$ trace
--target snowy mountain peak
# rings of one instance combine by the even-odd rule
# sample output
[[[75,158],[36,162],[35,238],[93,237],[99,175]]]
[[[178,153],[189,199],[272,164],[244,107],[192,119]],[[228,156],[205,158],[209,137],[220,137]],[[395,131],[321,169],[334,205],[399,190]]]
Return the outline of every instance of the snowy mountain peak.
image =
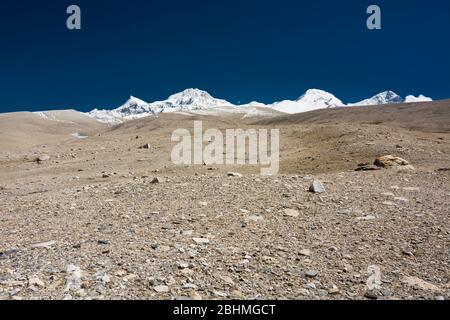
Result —
[[[423,95],[420,95],[417,97],[413,95],[408,95],[405,99],[405,103],[423,102],[430,102],[434,100],[430,98]]]
[[[124,105],[112,110],[99,110],[95,109],[87,114],[92,117],[93,117],[99,121],[109,123],[119,123],[125,120],[130,120],[157,115],[164,112],[189,111],[225,106],[235,106],[225,100],[217,99],[213,97],[205,91],[191,88],[176,94],[171,95],[167,100],[148,103],[138,98],[131,96]]]
[[[336,106],[341,106],[343,105],[342,101],[337,98],[332,94],[328,92],[322,90],[316,89],[309,89],[301,96],[295,101],[300,102],[302,102],[314,104],[314,105],[324,107],[324,108]]]
[[[287,100],[275,103],[271,107],[278,111],[288,113],[298,113],[310,111],[320,109],[344,106],[343,102],[330,93],[322,90],[315,89],[308,90],[301,96],[295,101]]]
[[[164,112],[190,110],[203,109],[207,109],[212,107],[223,106],[234,106],[226,100],[217,99],[211,96],[208,92],[198,89],[193,88],[189,88],[179,93],[171,95],[167,100],[159,103],[164,104]]]
[[[368,99],[363,100],[359,102],[351,104],[348,105],[351,106],[361,106],[374,105],[391,104],[400,103],[404,102],[404,99],[392,91],[384,91]]]

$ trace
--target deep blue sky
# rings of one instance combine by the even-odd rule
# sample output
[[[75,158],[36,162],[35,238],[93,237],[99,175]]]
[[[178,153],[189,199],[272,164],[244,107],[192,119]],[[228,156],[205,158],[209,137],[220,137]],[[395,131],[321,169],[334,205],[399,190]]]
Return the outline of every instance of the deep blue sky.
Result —
[[[345,102],[354,102],[388,89],[402,95],[423,93],[436,99],[450,98],[450,4],[449,0],[408,1],[294,0],[290,1],[236,0],[128,0],[124,1],[76,0],[1,0],[0,8],[0,112],[12,111],[74,108],[85,111],[95,108],[116,108],[132,94],[149,102],[161,99],[189,87],[196,87],[206,90],[215,96],[235,103],[256,100],[267,103],[279,100],[296,98],[309,88],[317,88],[330,91]],[[82,31],[69,31],[66,27],[66,7],[71,4],[80,5],[82,12]],[[366,27],[366,8],[371,4],[378,4],[382,10],[382,31],[369,31]]]

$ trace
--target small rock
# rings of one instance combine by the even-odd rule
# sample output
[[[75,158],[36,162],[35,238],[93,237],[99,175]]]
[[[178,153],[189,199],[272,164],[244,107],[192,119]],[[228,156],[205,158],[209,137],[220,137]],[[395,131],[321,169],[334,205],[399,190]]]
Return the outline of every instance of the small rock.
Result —
[[[51,247],[55,245],[57,242],[52,240],[52,241],[45,242],[32,245],[31,247],[34,248],[40,248],[51,249]]]
[[[318,275],[318,271],[314,270],[308,270],[305,274],[306,277],[310,278],[314,278]]]
[[[197,244],[207,244],[211,241],[207,238],[193,238],[193,241]]]
[[[179,269],[185,269],[189,268],[189,263],[185,262],[177,262],[177,265]]]
[[[229,177],[242,177],[242,174],[235,172],[228,172],[227,175]]]
[[[161,182],[159,178],[157,177],[155,177],[155,179],[154,177],[150,183],[153,184],[157,184]]]
[[[68,276],[66,280],[66,285],[65,292],[72,291],[76,291],[80,290],[81,286],[82,274],[81,268],[75,265],[71,264],[67,266],[67,270]]]
[[[231,277],[227,276],[220,276],[219,278],[227,284],[233,286],[235,284]]]
[[[340,293],[340,291],[338,287],[334,285],[328,290],[329,295],[330,294],[336,294]]]
[[[39,162],[44,162],[50,160],[50,156],[45,154],[43,155],[41,155],[36,158],[36,161]]]
[[[381,170],[381,168],[375,165],[360,165],[362,166],[357,166],[359,167],[354,170],[356,171],[370,171]]]
[[[311,254],[310,250],[308,249],[303,249],[299,251],[299,255],[304,256],[305,256],[309,257]]]
[[[411,276],[405,276],[400,280],[404,283],[413,288],[428,291],[440,291],[440,289],[436,286],[435,285],[428,282],[417,277]]]
[[[33,287],[36,288],[41,287],[41,288],[45,287],[45,286],[44,282],[37,277],[31,277],[30,279],[29,277],[28,283],[29,287]]]
[[[143,144],[143,145],[138,148],[140,149],[150,149],[150,144],[146,143],[147,144]]]
[[[295,218],[299,216],[300,214],[297,210],[291,209],[285,209],[284,211],[284,215],[286,216]]]
[[[314,290],[316,289],[316,285],[313,283],[309,283],[305,285],[307,286],[307,287],[311,289],[315,289]]]
[[[374,165],[385,168],[395,166],[406,166],[410,163],[406,160],[395,156],[389,155],[384,155],[386,156],[381,156],[376,158],[374,162]]]
[[[404,187],[403,190],[405,191],[416,192],[420,192],[420,188],[416,187]]]
[[[302,296],[309,296],[310,293],[309,290],[302,288],[301,288],[297,290],[297,293]]]
[[[246,218],[247,222],[248,221],[258,222],[263,220],[265,219],[261,216],[256,215],[252,215]]]
[[[309,189],[310,192],[317,193],[323,193],[325,192],[325,188],[322,182],[318,180],[315,180],[311,185]]]
[[[169,292],[169,287],[165,285],[159,285],[152,288],[158,293],[165,293]]]
[[[366,290],[365,295],[364,293],[364,297],[369,298],[367,299],[377,300],[380,295],[380,292],[377,290]]]

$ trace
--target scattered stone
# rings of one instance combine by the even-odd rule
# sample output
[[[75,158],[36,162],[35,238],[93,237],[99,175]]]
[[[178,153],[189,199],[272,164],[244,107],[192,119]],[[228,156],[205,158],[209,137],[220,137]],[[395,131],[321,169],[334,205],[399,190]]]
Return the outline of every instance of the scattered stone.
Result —
[[[100,245],[108,245],[109,243],[109,241],[105,240],[99,240],[96,242]]]
[[[406,203],[410,201],[406,198],[402,197],[395,197],[394,200],[397,201],[404,202]]]
[[[358,165],[358,168],[355,169],[355,171],[370,171],[381,170],[381,168],[375,165],[371,165],[368,164],[364,165]]]
[[[310,250],[308,249],[303,249],[299,251],[299,255],[309,257],[311,254]]]
[[[229,172],[228,171],[227,176],[232,177],[242,177],[242,174],[234,172]]]
[[[45,154],[43,155],[41,155],[36,158],[36,162],[44,162],[50,160],[50,156]]]
[[[314,270],[308,270],[305,274],[306,277],[310,278],[314,278],[318,275],[318,271]]]
[[[223,298],[227,298],[228,296],[228,294],[220,291],[213,291],[213,294],[218,297]]]
[[[177,262],[178,268],[181,269],[185,269],[189,268],[189,263],[181,261],[182,262]]]
[[[0,252],[0,260],[5,259],[6,259],[13,256],[14,255],[19,252],[18,250],[14,249],[6,251],[3,252]]]
[[[261,216],[257,215],[252,215],[246,218],[247,221],[257,222],[262,221],[265,219]]]
[[[103,285],[105,285],[111,282],[111,280],[110,276],[103,272],[96,274],[95,279],[102,282]]]
[[[362,221],[366,221],[375,220],[376,218],[376,216],[372,215],[365,215],[367,216],[358,217],[355,219]]]
[[[403,190],[406,191],[416,192],[420,192],[420,188],[416,187],[404,187]]]
[[[66,279],[66,285],[65,292],[72,291],[76,292],[80,290],[82,281],[82,272],[80,267],[72,264],[68,265],[67,270],[68,275]]]
[[[155,179],[154,177],[150,183],[153,184],[157,184],[161,182],[159,178],[157,177],[155,177]]]
[[[193,238],[193,241],[197,244],[201,245],[202,244],[207,244],[211,241],[207,238]]]
[[[57,242],[52,240],[52,241],[45,242],[32,245],[31,247],[34,248],[40,248],[51,249],[51,247],[55,245]]]
[[[306,286],[311,289],[315,290],[316,289],[316,285],[313,283],[307,283]]]
[[[44,282],[37,277],[30,277],[28,281],[28,286],[35,289],[40,288],[46,287],[45,286]]]
[[[169,292],[169,287],[165,285],[159,285],[152,288],[158,293],[165,293]]]
[[[295,218],[299,216],[300,214],[297,210],[291,209],[285,209],[284,211],[284,215],[286,216]]]
[[[323,193],[325,192],[325,188],[322,182],[318,180],[314,180],[309,189],[310,192],[317,193]]]
[[[227,284],[231,286],[234,286],[235,284],[232,278],[228,276],[224,275],[226,276],[219,276],[219,278]]]
[[[339,288],[335,285],[334,285],[328,290],[328,294],[336,294],[340,293],[340,292]]]
[[[375,265],[371,265],[367,267],[368,278],[366,282],[366,294],[372,294],[376,292],[374,291],[381,290],[381,283],[382,285],[381,278],[381,269],[379,266]]]
[[[367,299],[377,300],[378,298],[381,294],[379,291],[380,290],[366,290],[365,295],[364,293],[364,297],[369,298]]]
[[[143,145],[138,148],[140,149],[150,149],[150,144],[146,143],[147,144],[143,144]]]
[[[439,287],[417,277],[411,276],[405,276],[401,278],[402,282],[415,289],[423,290],[428,291],[440,291]]]
[[[390,155],[384,155],[386,156],[381,156],[376,158],[373,164],[379,167],[386,168],[394,166],[406,166],[410,164],[407,160],[394,156]]]
[[[390,192],[384,192],[386,193],[381,193],[381,195],[388,197],[394,197],[395,196],[394,193]]]
[[[310,293],[309,290],[302,288],[301,288],[296,291],[297,293],[298,294],[302,296],[309,296]]]

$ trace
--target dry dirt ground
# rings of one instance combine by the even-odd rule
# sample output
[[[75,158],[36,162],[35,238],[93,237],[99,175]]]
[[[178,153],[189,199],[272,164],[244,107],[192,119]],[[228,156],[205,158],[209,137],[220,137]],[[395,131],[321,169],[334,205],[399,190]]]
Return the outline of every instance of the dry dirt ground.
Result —
[[[325,110],[294,116],[257,119],[229,115],[225,117],[173,114],[133,121],[114,127],[103,126],[72,112],[61,112],[50,120],[29,113],[0,115],[0,299],[450,299],[450,100],[437,103],[379,107],[363,109]],[[260,176],[258,166],[175,166],[170,160],[172,130],[179,128],[193,129],[193,120],[203,120],[203,128],[280,128],[280,174],[272,177]],[[392,154],[408,160],[415,168],[395,168],[372,171],[353,171],[361,163],[372,163],[377,155]],[[326,191],[320,194],[307,191],[314,179],[322,181]],[[35,158],[46,154],[50,160],[36,162]],[[227,177],[229,171],[241,173],[242,177]],[[72,133],[89,137],[81,139]],[[156,176],[160,183],[151,183]],[[148,143],[149,149],[139,148]]]

